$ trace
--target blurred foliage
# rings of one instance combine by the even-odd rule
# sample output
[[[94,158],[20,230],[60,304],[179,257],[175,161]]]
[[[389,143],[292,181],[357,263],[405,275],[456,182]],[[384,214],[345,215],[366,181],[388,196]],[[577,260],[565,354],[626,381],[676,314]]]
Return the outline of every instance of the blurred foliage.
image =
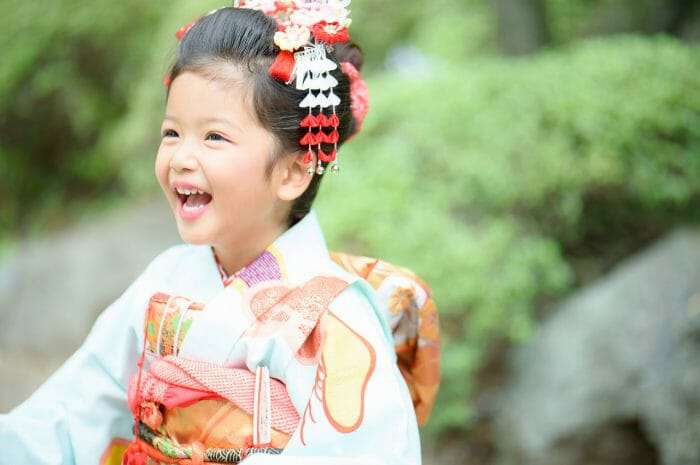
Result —
[[[481,367],[491,342],[503,337],[522,339],[534,328],[533,310],[542,299],[560,294],[576,281],[567,253],[588,248],[589,255],[604,254],[611,243],[632,244],[650,228],[660,232],[677,221],[687,221],[696,215],[700,193],[700,89],[695,82],[700,69],[700,53],[674,40],[622,37],[582,43],[528,60],[484,60],[465,66],[442,65],[420,79],[398,74],[382,75],[371,83],[373,106],[361,136],[344,148],[341,158],[343,175],[326,179],[317,205],[331,244],[359,253],[374,254],[415,269],[433,288],[446,334],[440,402],[431,419],[432,431],[467,428],[470,419],[475,372]]]
[[[54,2],[30,2],[8,1],[0,3],[0,12],[4,25],[0,32],[0,43],[4,44],[0,66],[0,167],[5,179],[0,189],[0,232],[26,230],[45,217],[62,218],[48,212],[60,212],[73,200],[97,196],[112,189],[121,174],[118,164],[96,149],[103,133],[115,119],[126,111],[131,80],[139,75],[151,52],[142,44],[147,43],[151,26],[159,14],[158,5],[131,0],[123,1],[123,8],[114,9],[111,2],[97,0],[93,8],[83,8],[84,2],[61,0]],[[140,12],[137,16],[130,14],[135,8]]]
[[[0,169],[4,174],[4,181],[0,188],[0,242],[9,235],[61,225],[78,210],[85,208],[85,201],[125,195],[150,182],[164,93],[157,83],[162,82],[169,57],[164,52],[175,47],[174,31],[181,26],[179,17],[193,18],[207,8],[206,2],[171,4],[164,15],[164,3],[124,0],[117,9],[112,1],[59,0],[52,2],[23,2],[11,0],[0,3],[0,14],[5,26],[0,29],[0,43],[13,45],[3,47],[0,63]],[[132,170],[134,160],[147,160],[148,170]],[[151,111],[135,113],[133,107],[148,107]],[[219,3],[208,1],[210,7]]]
[[[584,36],[603,35],[618,33],[637,33],[646,34],[665,33],[696,42],[700,39],[700,4],[694,0],[541,0],[545,6],[549,28],[553,44],[569,42]]]
[[[142,2],[137,0],[126,0],[118,5],[104,0],[58,0],[51,2],[24,2],[9,0],[0,3],[0,12],[7,26],[0,30],[0,43],[13,44],[2,48],[0,64],[0,167],[6,175],[0,190],[0,243],[15,235],[61,226],[99,199],[98,206],[155,186],[151,175],[164,94],[157,84],[162,80],[175,49],[174,30],[198,15],[224,3],[219,0]],[[497,54],[496,8],[486,0],[441,0],[422,2],[353,0],[352,37],[366,49],[366,76],[382,70],[387,61],[395,68],[405,64],[410,70],[417,53],[391,57],[404,45],[438,62],[464,62]],[[555,44],[567,42],[595,28],[601,13],[622,1],[627,17],[645,18],[661,0],[544,0]]]
[[[374,254],[415,269],[434,288],[445,330],[443,389],[428,430],[435,432],[466,429],[472,416],[476,375],[494,339],[527,337],[534,325],[533,310],[544,301],[571,288],[581,277],[575,263],[579,257],[620,256],[679,221],[691,220],[698,210],[700,122],[700,90],[695,82],[700,71],[699,50],[670,39],[624,37],[578,43],[573,40],[596,29],[600,9],[614,0],[544,0],[555,49],[522,60],[497,57],[496,13],[487,0],[441,0],[422,2],[353,0],[352,36],[366,51],[372,106],[362,135],[341,151],[342,175],[325,179],[318,205],[331,245],[361,254]],[[10,0],[0,3],[5,26],[0,32],[2,47],[0,66],[0,169],[6,176],[0,190],[0,239],[61,224],[88,205],[104,205],[104,199],[128,199],[157,188],[152,172],[165,94],[162,81],[177,45],[172,33],[200,13],[221,5],[222,1],[155,1],[57,0],[51,3]],[[383,72],[386,60],[403,44],[414,48],[425,61],[422,67],[402,72]]]
[[[391,51],[398,46],[410,44],[426,55],[439,57],[445,60],[460,62],[473,55],[481,55],[495,52],[495,13],[487,1],[479,0],[436,0],[429,2],[353,0],[351,5],[353,21],[351,28],[352,39],[366,49],[367,68],[371,72],[382,67]]]

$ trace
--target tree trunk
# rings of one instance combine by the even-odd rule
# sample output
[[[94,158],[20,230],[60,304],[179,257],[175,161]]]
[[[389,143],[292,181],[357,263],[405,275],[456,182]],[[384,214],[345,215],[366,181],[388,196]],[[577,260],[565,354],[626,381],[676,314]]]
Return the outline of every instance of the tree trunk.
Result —
[[[502,51],[509,55],[521,55],[534,52],[549,41],[549,33],[547,25],[544,0],[495,0],[494,5],[497,13],[499,42]]]
[[[697,11],[698,5],[697,0],[667,0],[658,3],[652,14],[649,28],[651,33],[666,32],[678,36],[681,34],[683,27],[694,15]]]

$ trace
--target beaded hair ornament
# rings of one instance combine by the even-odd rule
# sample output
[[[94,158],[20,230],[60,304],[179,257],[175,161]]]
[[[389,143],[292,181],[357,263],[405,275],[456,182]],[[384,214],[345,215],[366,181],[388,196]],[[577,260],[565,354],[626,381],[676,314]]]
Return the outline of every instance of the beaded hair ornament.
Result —
[[[329,73],[339,66],[326,55],[333,44],[347,42],[349,38],[347,27],[351,24],[348,7],[351,0],[236,0],[233,7],[259,10],[277,21],[278,29],[274,36],[274,43],[280,50],[269,71],[272,77],[288,85],[294,82],[297,89],[308,91],[299,104],[301,108],[308,109],[308,113],[299,123],[306,131],[299,141],[300,146],[307,149],[303,161],[308,166],[308,173],[322,175],[325,170],[323,163],[329,163],[331,172],[338,172],[337,153],[340,121],[336,113],[336,107],[342,102],[334,91],[339,81]],[[351,108],[356,124],[356,133],[360,129],[368,108],[367,87],[356,68],[350,62],[342,62],[341,67],[350,80]],[[176,36],[180,41],[194,24],[196,19],[176,32]],[[327,153],[322,150],[322,143],[334,146]],[[329,117],[323,111],[330,108]],[[314,155],[318,156],[314,166]]]

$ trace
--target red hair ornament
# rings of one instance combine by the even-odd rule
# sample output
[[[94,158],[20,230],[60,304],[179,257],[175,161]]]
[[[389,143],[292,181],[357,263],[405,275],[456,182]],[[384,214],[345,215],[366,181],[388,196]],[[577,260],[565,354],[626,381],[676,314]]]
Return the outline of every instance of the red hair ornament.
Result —
[[[349,38],[348,32],[346,27],[342,26],[337,22],[330,22],[322,21],[313,25],[311,30],[314,36],[318,40],[331,44],[339,42],[347,42]]]
[[[296,88],[300,90],[308,90],[307,94],[298,105],[302,108],[308,108],[308,115],[300,122],[300,126],[308,128],[307,132],[299,141],[300,145],[307,147],[307,154],[315,151],[318,155],[316,166],[305,157],[309,174],[315,173],[321,176],[325,171],[323,163],[332,162],[331,171],[338,172],[338,166],[336,160],[339,119],[336,113],[336,108],[340,103],[340,99],[334,92],[334,88],[339,81],[329,73],[339,67],[336,63],[327,57],[325,43],[307,47],[302,51],[294,54],[296,83]],[[333,144],[333,150],[327,154],[322,149],[322,143]],[[324,110],[330,107],[332,112],[331,116],[326,116]],[[330,133],[325,132],[324,128],[331,129]],[[312,131],[318,128],[318,132]]]
[[[351,110],[356,123],[356,128],[353,137],[359,132],[361,128],[369,108],[369,102],[368,87],[366,83],[362,78],[359,72],[351,62],[341,62],[341,67],[350,80]]]
[[[178,41],[181,41],[187,33],[196,23],[200,18],[201,17],[198,17],[193,20],[184,26],[179,29],[175,32],[175,35]]]
[[[295,65],[295,60],[293,54],[288,51],[280,51],[280,52],[275,59],[269,70],[269,74],[274,78],[284,83],[289,84],[293,78],[293,74]]]
[[[308,115],[301,120],[299,126],[308,129],[298,142],[307,149],[303,162],[308,164],[308,173],[322,175],[325,170],[323,163],[332,163],[331,172],[338,172],[336,157],[340,122],[335,110],[342,100],[333,92],[339,81],[329,73],[338,68],[338,64],[327,57],[327,46],[348,41],[349,9],[350,0],[234,0],[234,6],[258,10],[275,19],[278,27],[274,37],[274,43],[280,50],[269,70],[271,76],[288,85],[296,79],[296,89],[308,91],[298,106],[308,109]],[[355,106],[356,97],[352,96],[351,108],[359,127],[366,111],[366,90],[364,96],[364,111],[361,96]],[[322,150],[322,144],[333,144],[333,149],[327,153]],[[350,78],[352,91],[353,83],[361,82],[346,72]],[[317,153],[317,165],[313,163],[313,155]]]

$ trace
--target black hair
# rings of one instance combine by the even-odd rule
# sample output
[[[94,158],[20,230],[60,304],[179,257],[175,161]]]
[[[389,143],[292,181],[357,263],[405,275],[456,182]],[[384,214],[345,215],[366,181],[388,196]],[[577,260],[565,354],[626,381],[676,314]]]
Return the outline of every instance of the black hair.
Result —
[[[226,73],[216,74],[225,65],[233,65],[240,71],[249,75],[252,109],[260,124],[275,135],[277,152],[270,155],[267,170],[268,177],[282,153],[298,154],[307,150],[298,143],[307,130],[299,126],[300,121],[309,111],[298,106],[308,91],[298,90],[293,83],[288,85],[270,76],[269,69],[280,50],[274,43],[274,35],[277,30],[277,23],[274,19],[257,10],[230,7],[220,9],[199,19],[181,40],[177,59],[171,70],[170,76],[171,82],[181,73],[192,72],[225,79]],[[331,74],[339,81],[334,90],[342,102],[335,108],[339,121],[339,146],[354,133],[356,125],[350,107],[350,80],[343,72],[339,62],[348,60],[359,70],[362,64],[362,52],[356,45],[347,43],[335,45],[327,56],[339,65]],[[304,193],[293,202],[288,220],[289,225],[295,224],[309,212],[318,190],[322,176],[315,175]],[[332,148],[323,146],[324,152]]]

